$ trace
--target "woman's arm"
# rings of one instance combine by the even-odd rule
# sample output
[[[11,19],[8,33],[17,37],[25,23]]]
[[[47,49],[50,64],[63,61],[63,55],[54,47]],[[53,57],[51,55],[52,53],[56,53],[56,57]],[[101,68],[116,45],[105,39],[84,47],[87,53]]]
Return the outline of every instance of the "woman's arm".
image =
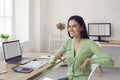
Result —
[[[105,66],[114,66],[114,62],[111,56],[108,54],[99,46],[93,41],[92,40],[90,44],[91,46],[91,52],[95,54],[97,56],[92,58],[91,59],[90,63],[95,64],[99,64]]]
[[[55,63],[57,59],[61,59],[63,54],[66,52],[66,48],[68,43],[69,40],[70,42],[69,38],[68,40],[66,40],[58,50],[57,53],[56,52],[54,56],[51,56],[50,61],[51,63]]]
[[[86,69],[87,64],[89,64],[91,60],[91,58],[87,58],[87,60],[86,58],[82,64],[81,63],[80,70],[83,74],[84,73]]]
[[[62,56],[62,52],[58,52],[56,53],[55,54],[55,55],[50,57],[50,63],[54,64],[56,61],[56,60],[61,59]]]

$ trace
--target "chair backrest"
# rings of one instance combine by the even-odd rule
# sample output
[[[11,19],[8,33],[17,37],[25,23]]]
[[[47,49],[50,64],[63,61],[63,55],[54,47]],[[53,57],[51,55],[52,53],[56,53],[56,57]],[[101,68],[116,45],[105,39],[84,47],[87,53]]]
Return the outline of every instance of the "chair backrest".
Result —
[[[88,78],[88,80],[90,80],[94,72],[99,65],[100,64],[91,64],[91,68],[92,70]]]

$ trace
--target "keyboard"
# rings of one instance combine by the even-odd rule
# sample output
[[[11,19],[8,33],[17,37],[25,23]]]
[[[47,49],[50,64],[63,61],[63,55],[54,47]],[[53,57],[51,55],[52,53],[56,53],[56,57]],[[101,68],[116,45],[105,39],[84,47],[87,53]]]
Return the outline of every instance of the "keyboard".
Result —
[[[48,63],[44,61],[31,61],[23,65],[21,65],[21,67],[30,68],[34,69],[39,68],[45,65],[46,64]]]

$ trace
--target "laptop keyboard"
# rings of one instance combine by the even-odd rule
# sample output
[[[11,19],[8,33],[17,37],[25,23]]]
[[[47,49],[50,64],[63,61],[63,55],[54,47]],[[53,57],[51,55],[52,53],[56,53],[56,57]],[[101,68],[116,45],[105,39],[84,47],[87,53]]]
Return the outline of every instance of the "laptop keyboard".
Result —
[[[23,58],[17,58],[10,60],[13,61],[17,62],[28,59],[25,57],[21,57]]]
[[[24,57],[21,59],[14,59],[9,61],[8,63],[17,64],[24,64],[29,62],[35,59]]]
[[[21,59],[23,60],[19,61],[22,65],[23,64],[27,63],[31,61],[30,59]]]

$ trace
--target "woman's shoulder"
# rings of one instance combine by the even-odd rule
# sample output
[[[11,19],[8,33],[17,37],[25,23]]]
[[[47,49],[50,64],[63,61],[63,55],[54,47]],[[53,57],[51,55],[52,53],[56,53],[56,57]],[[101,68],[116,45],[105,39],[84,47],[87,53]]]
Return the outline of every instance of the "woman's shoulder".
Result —
[[[67,39],[63,42],[68,44],[71,43],[73,39],[69,38],[70,39]]]
[[[70,39],[66,39],[65,42],[70,42],[74,39],[68,38]]]
[[[85,43],[89,43],[90,44],[94,43],[94,41],[90,39],[82,39]]]

